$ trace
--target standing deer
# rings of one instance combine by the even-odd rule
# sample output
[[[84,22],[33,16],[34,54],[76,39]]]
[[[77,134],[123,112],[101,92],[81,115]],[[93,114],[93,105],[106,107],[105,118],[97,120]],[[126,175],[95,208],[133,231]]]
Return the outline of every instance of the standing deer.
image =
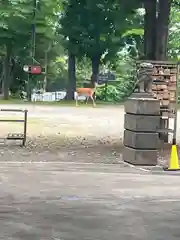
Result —
[[[95,81],[94,86],[95,87],[89,88],[91,87],[87,88],[77,88],[76,91],[77,92],[76,97],[76,106],[78,106],[78,97],[81,96],[85,96],[86,98],[86,105],[90,97],[92,100],[94,108],[96,105],[94,97],[94,93],[96,92],[96,88],[98,85]]]

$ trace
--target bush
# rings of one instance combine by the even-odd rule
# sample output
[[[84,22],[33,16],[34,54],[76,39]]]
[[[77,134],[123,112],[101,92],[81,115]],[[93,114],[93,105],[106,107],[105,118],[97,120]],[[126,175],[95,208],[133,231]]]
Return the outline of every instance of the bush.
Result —
[[[129,79],[123,78],[125,79],[118,79],[116,83],[112,84],[109,83],[107,86],[107,88],[105,87],[101,88],[97,88],[96,97],[98,100],[112,102],[120,102],[124,100],[132,93],[133,88],[134,84],[134,79],[133,81],[130,77]]]
[[[132,93],[133,89],[136,79],[136,64],[134,60],[128,54],[122,53],[118,53],[117,56],[116,60],[112,66],[112,68],[115,73],[116,77],[116,81],[114,82],[109,82],[106,89],[106,87],[101,87],[97,89],[97,93],[96,95],[97,99],[104,101],[115,102],[121,102],[127,98]]]

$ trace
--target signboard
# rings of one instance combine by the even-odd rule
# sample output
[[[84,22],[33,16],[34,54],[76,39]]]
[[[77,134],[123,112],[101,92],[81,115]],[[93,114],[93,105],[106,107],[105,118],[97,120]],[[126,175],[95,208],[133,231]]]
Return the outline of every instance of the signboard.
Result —
[[[98,84],[103,84],[108,82],[109,81],[115,81],[116,77],[115,79],[115,74],[114,74],[110,72],[104,74],[102,73],[100,73],[98,77]]]
[[[41,74],[42,72],[42,67],[38,65],[36,66],[28,65],[24,65],[23,69],[24,71],[25,72],[35,75]]]
[[[41,66],[31,66],[31,68],[30,73],[33,74],[41,74],[42,71]]]

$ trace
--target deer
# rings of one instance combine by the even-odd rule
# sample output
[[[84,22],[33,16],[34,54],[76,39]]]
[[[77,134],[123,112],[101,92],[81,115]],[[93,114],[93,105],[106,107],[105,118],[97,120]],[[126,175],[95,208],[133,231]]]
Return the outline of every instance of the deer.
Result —
[[[90,88],[91,87],[87,88],[77,88],[76,91],[77,95],[76,93],[76,106],[78,106],[78,97],[81,96],[85,96],[86,98],[86,104],[87,104],[90,97],[93,103],[94,108],[96,105],[94,97],[94,93],[96,92],[96,88],[98,85],[96,81],[94,84],[94,87]]]

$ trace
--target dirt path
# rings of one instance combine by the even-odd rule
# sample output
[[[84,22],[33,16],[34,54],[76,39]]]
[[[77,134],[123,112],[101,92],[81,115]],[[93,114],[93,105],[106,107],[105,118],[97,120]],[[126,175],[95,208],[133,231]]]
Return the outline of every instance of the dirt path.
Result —
[[[35,106],[31,105],[23,106],[16,105],[6,106],[1,106],[1,108],[28,108],[28,139],[27,146],[23,148],[14,145],[14,143],[9,143],[4,146],[4,142],[0,147],[1,161],[23,161],[34,162],[41,161],[84,162],[118,163],[122,163],[122,145],[124,118],[124,110],[122,106],[114,106],[91,108],[93,107],[69,107]],[[6,136],[8,132],[21,132],[22,128],[21,124],[1,123],[1,132],[0,137]],[[19,117],[19,114],[7,114],[1,113],[0,117],[13,119]],[[167,156],[161,153],[160,162],[164,161]],[[178,128],[178,135],[180,138],[180,133]]]
[[[82,107],[77,108],[73,107],[58,107],[36,106],[29,106],[28,104],[27,108],[29,112],[28,125],[28,140],[26,148],[21,148],[13,143],[5,142],[11,145],[11,147],[2,145],[0,151],[1,157],[1,161],[51,161],[96,162],[114,163],[121,162],[123,112],[121,107],[115,107],[109,108],[105,107],[101,108],[94,108],[90,107],[86,108]],[[8,132],[21,132],[22,128],[22,124],[17,124],[1,123],[1,136],[5,137]],[[1,113],[1,118],[19,118],[20,114],[7,114]],[[17,108],[17,106],[7,106],[11,108]],[[8,108],[6,106],[1,106],[1,108]],[[18,106],[20,108],[24,108],[24,106]]]

